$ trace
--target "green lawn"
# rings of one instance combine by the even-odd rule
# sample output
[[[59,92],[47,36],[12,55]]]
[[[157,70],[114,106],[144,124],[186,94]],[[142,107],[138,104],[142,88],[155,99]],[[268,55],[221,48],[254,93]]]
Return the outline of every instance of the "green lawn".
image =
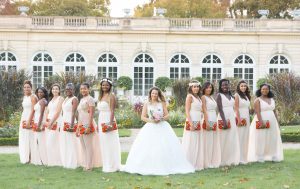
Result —
[[[119,137],[130,137],[131,133],[131,130],[127,129],[120,129],[118,130],[119,134]]]
[[[59,167],[48,167],[29,165],[25,165],[19,164],[19,160],[17,154],[4,155],[0,155],[0,188],[3,189],[39,188],[37,189],[76,188],[81,189],[85,188],[94,189],[106,189],[129,188],[133,189],[148,188],[176,188],[180,189],[197,188],[226,188],[254,188],[270,188],[274,189],[287,188],[300,188],[300,150],[285,150],[285,160],[280,163],[257,163],[232,167],[225,167],[217,169],[211,169],[198,172],[193,174],[166,176],[147,176],[133,175],[126,173],[112,173],[106,174],[101,172],[101,169],[95,169],[91,172],[83,172],[81,168],[74,170],[70,170]],[[124,163],[127,153],[122,154],[122,162]]]

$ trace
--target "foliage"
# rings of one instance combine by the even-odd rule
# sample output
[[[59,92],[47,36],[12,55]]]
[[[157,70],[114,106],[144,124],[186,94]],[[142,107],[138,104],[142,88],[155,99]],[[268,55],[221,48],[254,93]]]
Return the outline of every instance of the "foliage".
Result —
[[[172,95],[171,97],[167,97],[169,98],[168,101],[168,106],[167,107],[168,111],[170,111],[175,110],[176,106],[176,101],[174,97]]]
[[[123,102],[119,103],[118,107],[115,112],[115,115],[119,128],[133,128],[137,127],[138,128],[142,126],[143,124],[143,122],[139,114],[133,111],[132,111],[134,107],[130,104],[126,102]]]
[[[176,80],[173,82],[173,86],[172,87],[174,96],[176,101],[177,107],[180,106],[184,106],[185,102],[185,99],[187,95],[188,83],[189,85],[190,80],[186,79],[182,79],[180,80]]]
[[[230,90],[233,95],[236,91],[236,89],[238,84],[241,79],[239,78],[228,77],[225,79],[228,79],[230,83]]]
[[[196,77],[191,80],[196,80],[201,83],[202,86],[204,82],[204,78],[199,76],[200,77]]]
[[[258,14],[258,10],[264,9],[268,9],[269,11],[269,18],[290,18],[289,11],[296,9],[300,7],[300,0],[236,0],[232,5],[229,10],[234,14],[236,18],[239,17],[238,14],[239,11],[241,13],[241,17],[246,17],[241,10],[246,10],[247,12],[247,17],[250,18],[258,18],[261,16]]]
[[[124,90],[131,90],[132,88],[133,82],[131,78],[127,76],[121,76],[117,81],[117,86],[121,88],[124,88]]]
[[[155,82],[155,86],[159,87],[164,93],[166,89],[166,88],[171,86],[172,82],[171,81],[168,77],[158,77]]]
[[[186,117],[184,112],[179,109],[171,111],[169,113],[169,118],[168,120],[169,124],[173,127],[183,127],[185,123]]]
[[[268,80],[272,88],[271,89],[275,95],[276,104],[278,108],[277,109],[279,112],[279,118],[280,122],[284,124],[288,124],[298,116],[300,116],[296,114],[300,111],[300,77],[291,72],[292,73],[283,73],[273,74],[268,76]]]
[[[80,97],[80,84],[84,82],[86,82],[90,84],[90,87],[92,87],[97,84],[97,81],[95,76],[91,75],[87,75],[83,72],[77,73],[79,74],[72,72],[66,72],[68,73],[61,72],[60,74],[56,74],[46,79],[44,83],[46,88],[49,89],[51,88],[52,84],[57,83],[61,86],[61,92],[63,95],[66,84],[71,83],[73,83],[75,87],[75,97],[76,95],[79,99]],[[93,91],[90,92],[92,92],[91,95],[93,95]]]
[[[141,115],[143,107],[143,103],[141,102],[136,102],[135,104],[134,102],[133,108],[134,106],[134,111],[139,115]]]
[[[38,1],[24,0],[22,1],[14,1],[10,1],[5,5],[4,10],[0,12],[1,14],[10,15],[17,15],[19,14],[18,10],[18,6],[24,5],[30,8],[27,14],[31,15],[44,16],[109,16],[109,10],[110,0],[40,0]]]
[[[260,85],[265,84],[263,83],[268,83],[268,79],[266,78],[261,78],[257,80],[256,85],[257,89],[259,89]]]
[[[17,129],[19,128],[11,125],[5,125],[7,126],[0,127],[0,138],[8,138],[15,137],[17,134]]]
[[[17,146],[18,144],[18,137],[1,138],[0,136],[0,146]]]
[[[9,70],[11,71],[1,71],[0,74],[0,120],[7,121],[12,113],[15,111],[20,109],[23,95],[23,84],[25,80],[29,79],[28,75],[26,74],[24,70],[17,71],[13,71]]]
[[[165,15],[166,17],[179,18],[224,18],[226,15],[226,10],[227,8],[225,4],[216,2],[217,1],[205,0],[152,0],[148,3],[146,3],[140,6],[140,5],[135,8],[135,11],[134,16],[137,17],[149,17],[153,16],[153,13],[154,7],[158,7],[167,9],[167,11]]]

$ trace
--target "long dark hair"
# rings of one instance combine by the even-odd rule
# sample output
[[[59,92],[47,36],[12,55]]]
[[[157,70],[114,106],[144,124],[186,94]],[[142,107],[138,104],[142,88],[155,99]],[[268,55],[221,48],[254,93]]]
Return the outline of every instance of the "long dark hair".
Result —
[[[212,83],[208,81],[204,83],[202,89],[202,94],[205,95],[205,91],[210,85],[212,88],[212,90],[210,95],[213,95],[214,93],[214,87]]]
[[[250,102],[251,98],[251,97],[249,88],[247,82],[243,80],[242,80],[238,83],[237,88],[238,89],[236,89],[239,96],[244,99],[247,100],[247,97]],[[245,92],[242,92],[240,89],[240,85],[243,83],[247,84],[247,87]]]
[[[160,89],[157,87],[153,87],[149,90],[148,97],[149,102],[151,102],[151,94],[153,90],[157,90],[158,92],[159,101],[160,99],[162,102],[166,102],[166,100],[161,90],[162,89]]]
[[[51,101],[52,100],[54,96],[52,92],[52,90],[55,86],[59,88],[59,97],[61,93],[60,94],[61,89],[60,85],[57,83],[56,83],[52,85],[49,92],[49,101]]]
[[[219,82],[219,91],[217,92],[224,94],[223,90],[222,89],[222,83],[224,82],[228,82],[230,88],[230,81],[227,79],[221,79]],[[234,98],[229,88],[228,93],[232,98]]]
[[[260,85],[259,89],[256,91],[256,96],[258,97],[262,96],[261,91],[261,90],[263,86],[267,86],[269,88],[269,92],[267,96],[269,98],[273,98],[275,95],[274,94],[271,90],[271,86],[269,84],[263,83],[265,84]]]
[[[101,101],[102,97],[103,97],[104,93],[102,89],[102,84],[103,82],[107,82],[108,83],[110,87],[108,93],[110,94],[112,90],[113,85],[112,84],[112,80],[108,78],[103,78],[102,80],[101,78],[100,85],[99,96],[98,100]]]
[[[48,104],[49,97],[47,89],[44,87],[39,87],[35,90],[35,94],[39,99],[38,94],[38,90],[42,90],[44,94],[44,97],[46,100]]]

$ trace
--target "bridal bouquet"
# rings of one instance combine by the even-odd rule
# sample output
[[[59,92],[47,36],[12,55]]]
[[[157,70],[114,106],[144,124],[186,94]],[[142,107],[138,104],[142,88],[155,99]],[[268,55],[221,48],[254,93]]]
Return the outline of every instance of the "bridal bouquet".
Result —
[[[158,111],[150,110],[150,119],[154,120],[155,121],[159,121],[163,120],[163,115],[161,111]]]
[[[85,134],[88,134],[95,132],[95,127],[92,125],[84,124],[86,125],[80,125],[78,126],[79,132],[75,134],[78,136]],[[87,133],[87,128],[91,129],[90,130],[90,131],[91,132]]]
[[[185,126],[186,130],[191,130],[191,127],[195,128],[193,129],[196,130],[200,130],[201,128],[200,121],[192,121],[192,123],[191,123],[188,121],[186,121],[186,128]]]
[[[208,121],[209,125],[210,126],[207,126],[205,120],[202,125],[202,127],[204,130],[211,131],[216,131],[217,125],[217,123],[212,121]]]
[[[263,123],[262,123],[258,121],[256,121],[256,129],[266,129],[270,128],[270,124],[269,120],[263,120]]]
[[[78,126],[76,125],[78,124],[74,124],[72,128],[71,123],[64,122],[64,125],[63,130],[69,132],[75,132],[76,131]]]
[[[218,125],[219,129],[224,129],[222,130],[229,129],[231,128],[231,125],[230,120],[227,120],[227,126],[225,129],[224,125],[223,120],[218,120]]]
[[[102,130],[102,132],[105,132],[103,133],[108,132],[115,130],[119,129],[118,128],[116,122],[113,122],[113,124],[107,123],[103,123],[101,124]]]
[[[31,127],[27,128],[27,121],[22,121],[22,128],[25,129],[32,129],[34,122],[32,119],[29,126]]]
[[[36,132],[40,132],[45,130],[46,125],[42,123],[39,127],[37,123],[34,123],[32,127],[32,130]]]
[[[247,124],[246,118],[241,118],[241,123],[242,124],[238,125],[238,120],[236,117],[236,125],[239,126],[246,126]]]

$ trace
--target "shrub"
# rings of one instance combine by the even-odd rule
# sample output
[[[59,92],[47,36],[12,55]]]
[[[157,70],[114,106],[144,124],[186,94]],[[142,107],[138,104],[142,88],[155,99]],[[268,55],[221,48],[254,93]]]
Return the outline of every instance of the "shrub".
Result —
[[[265,83],[268,83],[268,79],[266,78],[259,78],[261,79],[257,80],[256,84],[258,90],[260,86],[261,85]]]
[[[167,107],[168,111],[170,111],[175,110],[176,106],[176,101],[174,97],[172,95],[171,97],[167,97],[169,98],[168,101],[168,106]]]
[[[298,114],[296,113],[300,111],[300,77],[295,75],[294,73],[280,73],[276,74],[272,74],[267,77],[269,84],[273,87],[270,89],[274,92],[278,113],[279,111],[279,121],[283,124],[290,124],[293,120],[297,119]]]
[[[0,128],[0,138],[8,138],[17,136],[18,131],[18,127],[10,125],[7,125]]]
[[[0,146],[17,146],[18,144],[18,137],[14,137],[10,138],[0,138]]]
[[[186,79],[182,79],[180,80],[176,80],[173,82],[173,86],[172,86],[174,97],[176,101],[177,106],[183,106],[185,103],[185,99],[187,95],[188,85],[190,81],[191,80]]]
[[[48,89],[50,89],[52,85],[52,84],[56,83],[60,84],[61,88],[61,93],[64,93],[64,91],[66,84],[71,83],[73,83],[75,87],[75,97],[76,95],[79,99],[80,97],[80,84],[84,82],[86,82],[90,84],[90,88],[91,87],[97,84],[97,81],[95,76],[91,75],[87,75],[83,72],[78,73],[72,72],[66,72],[68,73],[61,72],[60,74],[56,74],[52,76],[45,80],[45,87]],[[92,92],[91,94],[93,97],[93,91],[90,92]]]
[[[24,69],[19,71],[1,71],[0,74],[0,120],[4,122],[8,121],[9,118],[11,114],[15,111],[20,109],[23,95],[23,84],[25,80],[29,79],[29,76],[25,73]]]
[[[183,127],[185,123],[186,118],[185,114],[182,110],[178,109],[177,110],[171,111],[169,113],[169,118],[168,120],[169,124],[173,127]]]
[[[230,90],[233,95],[236,91],[237,86],[240,80],[243,80],[239,78],[228,77],[225,79],[228,79],[230,83]]]
[[[139,114],[133,111],[133,109],[134,107],[130,104],[126,102],[121,102],[115,112],[115,115],[119,128],[140,128],[143,124],[143,122]]]
[[[124,89],[125,90],[131,90],[132,88],[133,82],[131,78],[127,76],[121,76],[117,81],[117,86]]]
[[[158,77],[155,82],[155,86],[159,87],[164,93],[166,89],[166,88],[170,86],[171,86],[172,82],[171,81],[168,77]]]
[[[191,80],[196,80],[200,82],[202,86],[204,82],[204,78],[200,77],[196,77]]]

